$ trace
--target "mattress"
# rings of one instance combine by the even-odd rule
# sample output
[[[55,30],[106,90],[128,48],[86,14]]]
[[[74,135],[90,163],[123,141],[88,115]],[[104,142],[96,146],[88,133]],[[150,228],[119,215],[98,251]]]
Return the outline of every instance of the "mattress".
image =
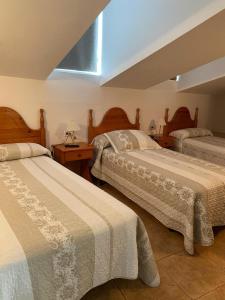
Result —
[[[106,148],[98,148],[97,157],[91,171],[94,176],[109,183],[146,210],[166,226],[183,234],[184,238],[184,247],[188,253],[194,254],[194,243],[198,243],[205,246],[213,245],[214,237],[212,227],[225,225],[225,168],[219,166],[214,164],[166,149],[148,150],[138,150],[121,153],[115,153],[111,147]]]
[[[49,299],[79,299],[91,289],[113,278],[121,278],[134,279],[139,276],[145,283],[151,286],[159,286],[159,276],[152,250],[144,225],[136,214],[130,209],[109,195],[77,175],[68,170],[46,156],[34,157],[2,162],[0,164],[0,299],[8,300]]]

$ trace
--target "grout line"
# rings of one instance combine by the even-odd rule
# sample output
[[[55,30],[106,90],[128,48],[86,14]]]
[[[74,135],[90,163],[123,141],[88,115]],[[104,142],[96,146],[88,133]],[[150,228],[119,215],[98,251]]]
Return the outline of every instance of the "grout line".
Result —
[[[185,290],[184,290],[182,286],[176,282],[177,285],[185,294],[186,295],[191,299],[195,300],[200,299],[206,295],[209,294],[217,289],[222,287],[225,286],[225,282],[221,283],[221,285],[219,285],[206,293],[202,294],[201,296],[196,298],[192,298],[191,296],[187,294]]]
[[[160,262],[164,259],[168,258],[174,255],[181,253],[183,253],[183,250],[179,250],[179,251],[172,253],[158,259],[156,259],[156,262]],[[153,252],[154,254],[154,251]]]
[[[114,284],[116,287],[120,292],[124,300],[128,300],[124,292],[116,283],[115,281]]]
[[[124,299],[124,300],[128,300],[124,292],[123,293],[123,289],[122,291],[119,287],[117,287],[122,295]]]
[[[195,300],[200,299],[205,296],[217,290],[218,289],[222,288],[220,287],[225,287],[225,283],[221,283],[223,284],[219,285],[214,289],[204,294],[199,297],[195,298]]]
[[[206,295],[207,295],[217,290],[218,289],[219,289],[224,286],[225,288],[225,282],[223,282],[219,285],[214,288],[206,293],[205,293],[200,296],[196,298],[194,298],[187,294],[186,292],[180,284],[178,283],[172,278],[172,281],[176,283],[176,284],[188,298],[195,300],[200,299]],[[177,252],[173,254],[169,255],[158,260],[157,261],[157,262],[161,262],[162,260],[174,255],[174,254],[178,254],[183,252],[184,251],[181,251]]]
[[[189,295],[188,295],[184,289],[177,283],[175,279],[169,276],[169,273],[166,272],[170,278],[170,279],[178,288],[179,289],[180,289],[187,298],[191,300],[194,300],[194,298],[193,298]],[[172,254],[160,259],[161,260],[156,261],[158,262],[161,262],[162,260],[167,258],[176,254],[183,253],[183,250],[177,252],[173,254]]]

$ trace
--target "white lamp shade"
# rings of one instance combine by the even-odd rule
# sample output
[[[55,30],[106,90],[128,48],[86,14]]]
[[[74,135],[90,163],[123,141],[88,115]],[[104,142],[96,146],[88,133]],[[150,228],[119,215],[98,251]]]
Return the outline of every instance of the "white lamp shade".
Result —
[[[157,125],[156,124],[155,120],[153,119],[152,119],[149,124],[149,129],[152,130],[156,130]]]
[[[79,131],[80,130],[80,126],[73,120],[71,120],[67,125],[67,131]]]

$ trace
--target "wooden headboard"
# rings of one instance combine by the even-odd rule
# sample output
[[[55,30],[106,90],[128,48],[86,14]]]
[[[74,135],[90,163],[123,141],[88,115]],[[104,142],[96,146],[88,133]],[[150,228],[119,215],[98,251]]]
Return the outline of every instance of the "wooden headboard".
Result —
[[[194,119],[191,118],[191,116],[190,112],[187,107],[181,107],[177,109],[174,115],[170,121],[169,120],[169,109],[167,108],[165,112],[165,120],[166,124],[164,127],[164,132],[163,130],[164,135],[168,136],[170,133],[170,132],[181,129],[190,128],[195,128],[197,127],[198,119],[198,108],[196,108],[195,113]]]
[[[136,119],[134,124],[130,122],[126,113],[124,110],[118,107],[114,107],[114,108],[109,109],[104,115],[102,120],[98,126],[94,126],[93,123],[93,111],[91,108],[89,111],[89,115],[88,136],[88,142],[91,143],[95,136],[104,133],[115,130],[126,129],[140,129],[140,119],[139,112],[140,114],[140,109],[136,109]]]
[[[22,117],[14,110],[10,108],[6,107],[0,107],[0,144],[26,142],[31,142],[40,144],[46,147],[46,140],[44,122],[44,111],[42,108],[40,111],[40,129],[36,130],[29,128]]]

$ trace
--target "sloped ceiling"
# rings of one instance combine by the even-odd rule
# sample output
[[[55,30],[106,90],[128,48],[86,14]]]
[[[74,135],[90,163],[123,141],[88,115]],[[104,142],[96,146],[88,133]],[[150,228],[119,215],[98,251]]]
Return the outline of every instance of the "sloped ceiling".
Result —
[[[225,95],[225,76],[223,77],[212,80],[211,81],[196,85],[196,86],[189,88],[183,90],[183,92],[194,93],[204,94],[219,95]]]
[[[181,75],[177,84],[177,88],[178,92],[189,92],[194,93],[209,94],[216,95],[225,94],[225,57],[223,57],[207,64],[199,67],[186,73]]]
[[[52,71],[81,37],[110,0],[17,0],[0,0],[0,75],[40,79],[46,79]]]
[[[225,10],[222,11],[185,34],[154,53],[103,84],[104,86],[128,88],[145,89],[171,78],[179,74],[182,74],[197,67],[208,63],[218,58],[225,56],[225,41],[224,37],[225,19]]]

